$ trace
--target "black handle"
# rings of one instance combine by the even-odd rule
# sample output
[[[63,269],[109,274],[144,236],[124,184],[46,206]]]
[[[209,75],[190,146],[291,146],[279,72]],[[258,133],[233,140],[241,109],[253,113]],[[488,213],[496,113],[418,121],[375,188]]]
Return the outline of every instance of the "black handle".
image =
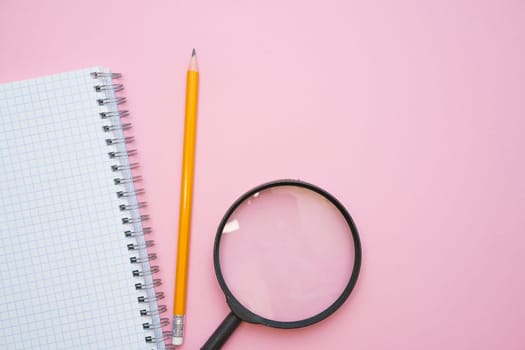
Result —
[[[201,350],[217,350],[221,349],[224,344],[233,332],[239,325],[242,321],[231,311],[215,331],[201,348]]]

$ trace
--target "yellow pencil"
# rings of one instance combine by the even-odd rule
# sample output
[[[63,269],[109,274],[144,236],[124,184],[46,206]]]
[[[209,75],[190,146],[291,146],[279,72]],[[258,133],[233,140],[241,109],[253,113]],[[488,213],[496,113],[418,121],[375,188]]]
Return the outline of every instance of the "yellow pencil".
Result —
[[[175,289],[172,332],[172,341],[174,345],[181,345],[183,341],[184,322],[187,282],[188,261],[192,205],[192,201],[195,147],[198,93],[199,75],[195,50],[193,49],[187,75],[185,120],[183,152],[181,183],[177,258]]]

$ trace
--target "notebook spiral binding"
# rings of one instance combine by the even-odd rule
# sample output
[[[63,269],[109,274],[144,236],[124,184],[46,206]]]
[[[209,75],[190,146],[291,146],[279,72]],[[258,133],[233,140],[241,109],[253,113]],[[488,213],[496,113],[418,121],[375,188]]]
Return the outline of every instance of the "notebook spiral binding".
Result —
[[[157,302],[165,298],[164,293],[155,291],[155,288],[161,285],[163,281],[153,276],[161,270],[158,266],[150,265],[150,262],[157,258],[157,254],[146,251],[154,245],[154,241],[145,239],[145,236],[152,232],[151,227],[146,227],[142,224],[149,219],[149,215],[140,215],[139,209],[146,207],[147,203],[138,201],[137,196],[145,192],[143,188],[135,188],[135,183],[141,181],[142,177],[132,175],[131,170],[139,167],[138,163],[130,162],[128,158],[136,155],[137,151],[133,149],[127,149],[126,145],[134,141],[134,137],[124,135],[124,131],[132,127],[131,123],[122,123],[121,119],[129,116],[129,110],[119,110],[119,105],[126,103],[126,97],[116,96],[115,93],[124,90],[123,84],[112,82],[122,77],[121,73],[99,72],[92,72],[91,77],[96,80],[95,91],[100,94],[96,102],[100,108],[99,117],[107,123],[102,128],[102,132],[107,133],[106,144],[112,148],[108,153],[108,157],[117,163],[111,165],[111,170],[119,175],[114,179],[114,184],[119,187],[115,195],[125,203],[119,204],[119,210],[123,213],[122,224],[127,228],[122,232],[129,241],[127,247],[128,251],[137,253],[130,257],[131,273],[138,281],[134,286],[138,292],[144,292],[137,299],[137,303],[142,306],[139,310],[140,315],[148,320],[142,324],[143,330],[153,333],[144,337],[145,342],[149,344],[156,344],[158,349],[174,349],[173,345],[166,345],[163,341],[171,339],[171,332],[163,332],[162,328],[169,325],[170,319],[159,317],[168,310],[166,305],[158,305]]]

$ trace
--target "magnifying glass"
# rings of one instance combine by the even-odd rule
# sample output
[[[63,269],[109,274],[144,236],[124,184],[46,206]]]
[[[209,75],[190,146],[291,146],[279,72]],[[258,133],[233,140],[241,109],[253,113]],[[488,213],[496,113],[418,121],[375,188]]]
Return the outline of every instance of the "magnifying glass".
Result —
[[[319,322],[333,313],[346,301],[357,281],[361,263],[361,247],[357,229],[348,211],[335,197],[317,186],[299,180],[277,180],[259,186],[242,195],[228,210],[219,225],[214,244],[214,266],[217,278],[231,311],[200,350],[215,350],[220,348],[242,321],[279,328],[299,328]]]

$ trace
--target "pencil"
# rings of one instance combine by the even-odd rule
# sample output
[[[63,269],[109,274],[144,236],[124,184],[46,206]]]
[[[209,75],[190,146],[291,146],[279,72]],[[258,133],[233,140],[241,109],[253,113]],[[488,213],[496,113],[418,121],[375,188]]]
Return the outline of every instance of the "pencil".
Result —
[[[189,249],[192,206],[192,199],[194,172],[196,129],[199,75],[195,49],[193,49],[187,74],[185,118],[183,152],[180,198],[179,219],[178,238],[177,259],[173,316],[172,335],[172,339],[173,345],[182,345],[183,341],[184,321],[186,297]]]

